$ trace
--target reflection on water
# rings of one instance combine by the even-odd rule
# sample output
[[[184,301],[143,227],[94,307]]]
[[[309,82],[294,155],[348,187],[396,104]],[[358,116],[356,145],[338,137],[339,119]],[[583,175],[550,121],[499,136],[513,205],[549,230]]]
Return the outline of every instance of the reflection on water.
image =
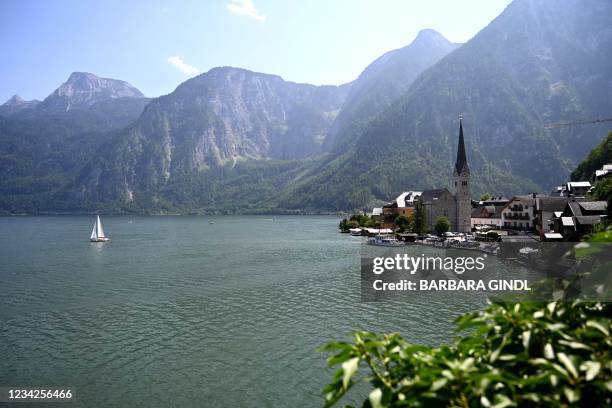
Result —
[[[322,405],[320,390],[330,377],[324,357],[314,350],[326,341],[346,338],[353,330],[398,331],[411,341],[437,344],[452,337],[452,321],[458,314],[478,307],[483,300],[464,295],[440,299],[416,298],[410,302],[361,302],[359,268],[360,238],[336,233],[337,217],[125,217],[103,217],[105,230],[112,240],[107,243],[89,243],[91,217],[28,217],[24,218],[0,218],[0,285],[3,294],[0,303],[0,385],[71,385],[77,388],[79,405],[140,407],[195,406],[209,405],[262,407],[275,406],[309,407]]]

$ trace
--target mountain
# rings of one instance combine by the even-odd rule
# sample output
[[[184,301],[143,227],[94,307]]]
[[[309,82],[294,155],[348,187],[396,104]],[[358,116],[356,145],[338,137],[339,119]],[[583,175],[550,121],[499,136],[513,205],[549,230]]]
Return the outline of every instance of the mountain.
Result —
[[[349,209],[367,206],[396,195],[401,191],[448,186],[457,142],[458,114],[463,112],[465,134],[475,196],[486,191],[508,195],[548,189],[567,178],[573,166],[598,142],[598,135],[605,133],[604,125],[578,126],[557,126],[556,123],[609,117],[612,106],[612,2],[601,0],[578,1],[514,0],[504,12],[471,40],[442,59],[416,79],[406,92],[372,121],[354,143],[292,182],[289,188],[267,203],[283,208]]]
[[[487,192],[503,196],[547,190],[568,178],[570,172],[607,130],[605,124],[571,125],[609,117],[612,104],[612,2],[602,0],[515,0],[492,22],[462,47],[451,43],[432,30],[423,30],[409,46],[386,54],[366,68],[355,82],[341,86],[317,86],[288,82],[279,77],[231,67],[218,67],[185,82],[168,95],[148,100],[124,82],[98,78],[89,74],[76,74],[39,105],[0,119],[0,210],[11,212],[67,211],[150,212],[334,211],[368,207],[389,200],[401,191],[448,187],[456,152],[459,114],[464,114],[464,132],[474,196]]]
[[[20,111],[35,108],[41,101],[35,100],[27,101],[22,99],[18,94],[16,94],[3,104],[0,106],[0,116],[8,117],[9,116]]]
[[[38,110],[49,113],[53,113],[67,111],[75,109],[85,109],[101,102],[123,98],[136,98],[141,99],[145,97],[140,91],[125,81],[98,77],[94,74],[83,72],[74,72],[69,76],[68,80],[60,86],[39,105]]]
[[[349,90],[349,86],[317,86],[288,82],[279,77],[231,67],[213,69],[183,83],[171,94],[153,100],[138,119],[102,147],[95,158],[84,168],[71,190],[75,201],[100,205],[104,202],[140,206],[144,203],[154,207],[159,203],[166,202],[184,208],[194,202],[198,208],[213,206],[220,198],[214,194],[228,195],[226,191],[215,192],[219,185],[242,175],[241,170],[261,171],[268,176],[278,176],[275,165],[286,170],[280,177],[286,182],[291,179],[291,171],[301,166],[300,162],[282,163],[288,160],[300,160],[313,157],[323,152],[322,147],[328,131]],[[237,203],[254,203],[255,197],[242,194],[230,198]],[[265,184],[268,180],[251,180],[246,174],[243,182]],[[284,187],[279,180],[271,194]],[[258,187],[257,191],[268,191]]]
[[[328,153],[366,122],[366,115],[374,115],[385,107],[425,69],[457,47],[432,30],[423,30],[409,46],[387,53],[368,67],[354,83],[338,87],[330,86],[317,87],[283,81],[280,77],[229,67],[217,68],[181,84],[173,93],[152,102],[137,122],[108,146],[95,163],[90,163],[81,174],[64,202],[83,200],[84,204],[105,201],[121,206],[145,206],[173,208],[220,209],[257,209],[261,202],[276,194],[318,161],[312,159]],[[123,165],[105,163],[110,156]],[[251,174],[259,174],[263,179],[252,179]],[[248,196],[245,202],[239,196]]]
[[[0,107],[19,106],[10,113],[0,118],[0,207],[6,211],[18,212],[29,211],[33,208],[53,207],[52,194],[68,184],[82,168],[95,154],[97,147],[111,138],[114,132],[131,123],[141,114],[149,99],[142,96],[141,92],[125,82],[98,78],[91,74],[73,73],[68,80],[42,102],[35,101],[23,102],[16,96]]]
[[[405,47],[385,53],[369,65],[352,84],[350,92],[333,126],[330,138],[325,142],[330,148],[352,142],[370,120],[380,113],[405,92],[418,76],[460,45],[450,42],[435,30],[426,29],[420,31],[412,43]]]

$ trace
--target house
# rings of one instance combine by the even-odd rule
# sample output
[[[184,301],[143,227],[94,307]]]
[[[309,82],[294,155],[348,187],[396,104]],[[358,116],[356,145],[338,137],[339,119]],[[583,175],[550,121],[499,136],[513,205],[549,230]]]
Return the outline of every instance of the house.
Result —
[[[554,188],[552,192],[551,191],[550,196],[555,197],[567,197],[568,195],[567,187],[566,185],[562,185]]]
[[[585,197],[591,188],[591,183],[588,181],[571,181],[566,184],[566,189],[568,194],[573,197]]]
[[[553,218],[554,232],[561,233],[566,241],[578,241],[582,236],[593,232],[594,226],[600,223],[605,219],[607,212],[607,201],[580,201],[572,200],[567,203],[563,211],[557,216]]]
[[[535,199],[536,210],[535,225],[536,229],[539,233],[541,238],[543,238],[545,234],[554,231],[554,225],[553,221],[565,208],[570,199],[569,197],[563,197],[539,197]]]
[[[488,205],[481,205],[472,209],[471,220],[471,228],[474,229],[478,226],[483,226],[485,225],[494,227],[500,229],[503,225],[501,215],[501,211],[504,206]]]
[[[606,178],[612,175],[612,164],[604,164],[601,169],[595,171],[594,178],[594,184],[597,184]]]
[[[529,230],[534,229],[535,225],[534,220],[536,212],[536,207],[535,209],[537,195],[535,193],[531,195],[514,196],[503,208],[501,212],[503,227],[508,229]]]
[[[423,193],[414,191],[408,191],[402,193],[394,200],[390,203],[383,206],[381,210],[383,225],[386,228],[394,228],[396,218],[401,215],[409,217],[413,214],[415,205],[415,200]]]

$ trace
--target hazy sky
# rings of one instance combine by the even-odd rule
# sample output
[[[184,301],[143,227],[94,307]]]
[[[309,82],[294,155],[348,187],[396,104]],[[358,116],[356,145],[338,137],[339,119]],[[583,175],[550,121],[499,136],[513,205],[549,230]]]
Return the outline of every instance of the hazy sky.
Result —
[[[368,64],[385,52],[406,45],[412,41],[421,28],[434,28],[453,42],[466,42],[504,10],[511,0],[262,0],[140,1],[0,0],[0,103],[17,93],[26,99],[43,99],[65,80],[72,71],[88,71],[100,76],[126,80],[150,97],[169,93],[180,83],[192,76],[218,66],[235,66],[278,75],[287,80],[317,84],[338,84],[354,80]]]

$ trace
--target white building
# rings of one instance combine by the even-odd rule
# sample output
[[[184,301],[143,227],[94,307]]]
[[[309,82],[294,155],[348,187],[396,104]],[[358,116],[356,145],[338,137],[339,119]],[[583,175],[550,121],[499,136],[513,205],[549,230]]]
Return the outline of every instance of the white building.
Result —
[[[503,224],[503,228],[527,230],[535,228],[534,221],[536,213],[536,194],[531,195],[519,196],[513,197],[503,208],[501,211],[501,219]]]

